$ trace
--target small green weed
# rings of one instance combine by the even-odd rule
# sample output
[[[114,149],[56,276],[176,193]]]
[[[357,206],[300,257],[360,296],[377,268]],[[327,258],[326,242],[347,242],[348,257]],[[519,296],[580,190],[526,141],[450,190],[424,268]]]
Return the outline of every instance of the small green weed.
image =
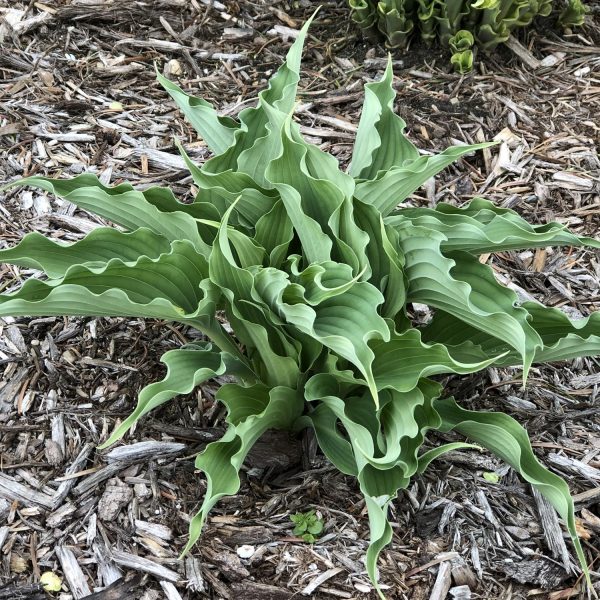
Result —
[[[296,525],[293,530],[293,534],[302,538],[306,542],[311,544],[315,542],[318,536],[322,533],[324,525],[323,520],[316,514],[314,510],[311,510],[305,513],[297,513],[290,516],[290,520]]]

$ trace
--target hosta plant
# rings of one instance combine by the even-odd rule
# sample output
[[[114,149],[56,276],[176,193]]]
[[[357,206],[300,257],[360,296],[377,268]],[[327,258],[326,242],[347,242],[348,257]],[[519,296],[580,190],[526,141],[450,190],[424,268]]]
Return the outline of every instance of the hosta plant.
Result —
[[[34,186],[61,197],[112,222],[116,227],[100,227],[68,246],[31,232],[17,246],[0,251],[0,261],[40,270],[46,277],[31,277],[18,290],[0,295],[0,316],[75,315],[146,317],[181,323],[204,333],[204,339],[164,353],[165,377],[141,390],[136,408],[103,445],[114,444],[147,413],[180,394],[188,394],[208,379],[229,376],[216,395],[227,411],[227,430],[221,440],[210,445],[195,459],[208,484],[198,514],[192,519],[186,552],[197,542],[208,513],[219,499],[240,490],[239,471],[250,448],[267,429],[313,429],[323,454],[343,473],[356,477],[368,510],[371,538],[365,565],[377,587],[377,557],[393,537],[387,511],[401,489],[443,452],[476,444],[504,459],[551,502],[566,523],[582,565],[586,563],[576,535],[573,504],[566,483],[537,462],[524,428],[506,414],[472,410],[443,395],[444,376],[473,373],[492,365],[521,365],[524,382],[533,363],[600,353],[600,314],[572,322],[562,311],[531,302],[519,303],[514,292],[496,282],[493,270],[479,261],[480,254],[551,245],[600,246],[596,241],[577,237],[558,224],[531,226],[515,213],[479,198],[460,208],[445,203],[433,208],[397,208],[422,184],[458,158],[482,146],[456,146],[434,155],[421,155],[405,134],[405,122],[393,112],[392,70],[389,65],[380,81],[366,84],[365,100],[349,170],[341,171],[335,158],[303,139],[294,117],[305,26],[255,107],[242,110],[238,120],[220,116],[208,102],[189,95],[159,74],[160,81],[215,155],[199,167],[181,150],[198,190],[193,203],[181,203],[168,188],[153,187],[140,191],[125,183],[107,188],[92,173],[65,180],[34,176],[12,184]],[[428,431],[455,432],[472,443],[458,441],[422,449]],[[412,320],[414,302],[431,307],[433,317],[424,324]]]
[[[515,29],[529,25],[536,16],[548,16],[554,7],[563,7],[558,20],[563,27],[582,26],[587,9],[582,0],[493,0],[348,0],[353,20],[365,31],[379,31],[384,37],[389,48],[404,48],[413,34],[418,31],[427,44],[438,37],[443,46],[448,46],[452,53],[451,63],[461,73],[471,69],[473,56],[470,48],[474,40],[484,51],[489,51],[507,40]],[[471,43],[468,47],[458,50],[453,47],[453,37],[464,31],[471,33]]]

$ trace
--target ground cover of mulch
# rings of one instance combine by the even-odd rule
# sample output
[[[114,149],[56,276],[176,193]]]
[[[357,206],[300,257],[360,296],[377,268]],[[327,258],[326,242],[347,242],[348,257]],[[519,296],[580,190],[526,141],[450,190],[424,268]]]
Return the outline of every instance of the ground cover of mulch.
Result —
[[[214,403],[218,380],[151,413],[117,448],[100,453],[95,448],[132,409],[139,388],[161,375],[160,354],[189,340],[190,331],[171,323],[126,319],[34,318],[0,320],[0,599],[48,597],[38,584],[41,573],[52,571],[64,581],[59,598],[174,600],[200,598],[283,600],[294,597],[374,598],[362,560],[368,544],[368,522],[357,484],[334,470],[315,449],[310,435],[298,440],[274,434],[259,443],[244,469],[241,493],[218,504],[194,553],[179,561],[189,522],[206,488],[190,457],[222,433],[222,408]],[[254,100],[315,3],[190,0],[49,0],[45,2],[0,0],[0,183],[35,173],[66,177],[93,170],[108,184],[169,185],[184,199],[194,190],[172,140],[178,136],[198,162],[208,153],[154,79],[153,62],[171,78],[233,116]],[[598,235],[600,220],[600,76],[600,19],[597,5],[581,30],[559,36],[546,18],[509,48],[478,58],[474,74],[462,77],[451,72],[444,52],[414,44],[407,52],[394,52],[398,112],[408,121],[410,138],[426,151],[438,151],[451,144],[496,139],[502,144],[462,160],[414,195],[412,204],[462,203],[480,194],[539,223],[556,219],[580,234]],[[456,452],[438,461],[393,503],[394,541],[380,559],[381,578],[390,599],[572,599],[585,597],[570,544],[552,508],[509,469],[486,453]],[[528,387],[522,390],[518,369],[496,369],[448,381],[448,388],[465,406],[506,411],[528,427],[539,458],[566,478],[575,497],[581,537],[594,572],[600,555],[600,370],[596,359],[584,359],[532,369]],[[325,2],[308,38],[297,116],[305,134],[347,164],[358,120],[363,84],[382,74],[387,50],[363,39],[349,21],[344,1]],[[522,295],[585,316],[600,307],[600,255],[584,249],[551,249],[484,256],[499,278]],[[0,194],[0,248],[15,244],[27,232],[39,231],[64,241],[75,241],[103,221],[39,191],[20,189]],[[311,546],[293,536],[290,515],[315,509],[326,527],[318,542]],[[0,265],[0,293],[14,290],[31,271]]]

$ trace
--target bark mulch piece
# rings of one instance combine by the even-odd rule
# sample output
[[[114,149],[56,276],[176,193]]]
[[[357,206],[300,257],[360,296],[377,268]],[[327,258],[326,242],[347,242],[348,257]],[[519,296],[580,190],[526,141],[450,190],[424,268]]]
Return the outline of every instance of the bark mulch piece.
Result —
[[[194,553],[180,561],[188,524],[206,487],[189,458],[222,433],[222,409],[213,402],[218,381],[154,412],[118,448],[100,454],[95,447],[132,409],[139,388],[162,375],[159,356],[190,338],[191,332],[168,323],[130,319],[37,318],[0,320],[0,598],[44,598],[38,584],[41,573],[52,570],[64,580],[60,598],[175,600],[207,597],[285,600],[303,594],[319,598],[374,598],[362,561],[369,537],[365,509],[355,482],[335,472],[314,449],[314,442],[276,434],[259,444],[245,468],[241,493],[218,504]],[[155,81],[153,63],[171,78],[232,116],[253,101],[315,3],[199,0],[62,0],[34,2],[0,0],[0,182],[35,174],[67,176],[94,170],[106,184],[127,180],[137,186],[168,185],[183,199],[192,196],[192,182],[172,141],[177,135],[197,162],[209,153]],[[408,123],[410,137],[425,151],[439,151],[450,144],[496,139],[501,144],[458,162],[412,197],[411,204],[462,203],[480,194],[539,223],[557,219],[580,234],[597,235],[600,221],[600,161],[598,157],[600,98],[600,26],[596,9],[582,30],[562,37],[541,24],[490,56],[478,56],[475,72],[464,78],[450,72],[444,52],[414,44],[409,51],[394,53],[398,110]],[[571,548],[552,509],[508,468],[487,454],[456,452],[445,456],[401,494],[393,509],[394,544],[381,555],[381,578],[391,599],[490,598],[583,598]],[[533,369],[528,386],[522,390],[518,370],[493,368],[474,376],[450,379],[448,389],[466,405],[506,411],[528,427],[539,458],[567,478],[576,499],[581,535],[593,570],[600,554],[600,437],[598,360],[582,359]],[[307,43],[298,115],[304,134],[348,164],[365,84],[383,72],[387,50],[364,40],[349,21],[344,1],[324,1]],[[501,280],[523,295],[583,316],[599,308],[600,256],[586,249],[548,249],[483,256]],[[76,241],[103,221],[41,192],[19,189],[0,195],[0,247],[10,246],[34,229],[64,241]],[[290,514],[316,509],[326,522],[323,537],[310,547],[293,536]],[[0,265],[0,291],[12,291],[31,271]],[[249,559],[236,554],[241,545],[254,547]]]

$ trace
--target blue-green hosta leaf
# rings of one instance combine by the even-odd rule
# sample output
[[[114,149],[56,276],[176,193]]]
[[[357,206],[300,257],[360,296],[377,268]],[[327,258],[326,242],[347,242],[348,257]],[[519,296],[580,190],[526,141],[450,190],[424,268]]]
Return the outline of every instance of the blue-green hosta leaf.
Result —
[[[272,184],[285,184],[291,186],[300,194],[303,212],[322,224],[331,224],[330,220],[344,200],[344,193],[333,183],[325,179],[318,179],[309,174],[306,164],[306,145],[294,141],[291,136],[291,119],[287,117],[281,128],[280,153],[278,157],[269,162],[267,176]],[[334,235],[339,232],[333,231]]]
[[[336,417],[344,427],[351,444],[359,475],[364,466],[368,463],[370,458],[374,457],[378,451],[376,435],[361,419],[352,418],[347,413],[347,405],[352,400],[363,404],[369,419],[375,415],[376,409],[374,404],[368,401],[368,397],[348,398],[343,399],[333,395],[327,395],[329,384],[328,378],[317,375],[311,378],[307,383],[305,389],[305,396],[307,401],[325,405]]]
[[[469,15],[470,7],[470,3],[459,1],[461,0],[450,0],[443,2],[439,2],[440,13],[434,17],[438,22],[438,34],[443,45],[447,47],[450,37],[457,33],[461,28],[461,21]]]
[[[270,133],[261,141],[270,147],[262,153],[257,150],[256,156],[262,158],[264,165],[259,169],[267,182],[278,190],[288,216],[305,250],[309,263],[328,261],[333,256],[349,263],[357,270],[364,268],[364,260],[359,256],[367,242],[366,237],[351,218],[350,194],[353,190],[353,180],[339,171],[336,160],[326,160],[321,151],[301,140],[297,127],[292,121],[290,116],[265,107],[266,113],[279,115],[270,124]]]
[[[206,162],[203,169],[215,173],[220,173],[230,170],[257,175],[256,182],[261,184],[266,183],[262,179],[263,172],[258,168],[257,161],[266,166],[275,155],[269,145],[275,138],[266,145],[263,138],[270,137],[267,125],[273,126],[272,120],[277,114],[288,115],[293,111],[296,100],[299,79],[301,54],[308,27],[312,21],[312,17],[302,28],[287,54],[285,62],[271,78],[267,89],[260,92],[257,106],[245,109],[239,114],[240,127],[235,134],[234,143],[224,154],[215,157]]]
[[[0,316],[111,316],[156,318],[182,322],[192,325],[210,337],[221,349],[240,358],[239,348],[217,320],[215,314],[218,297],[213,286],[206,278],[208,270],[206,259],[194,249],[190,242],[181,241],[172,243],[172,250],[154,259],[143,256],[134,263],[126,263],[118,259],[112,259],[104,266],[95,268],[78,265],[70,267],[62,278],[44,282],[31,278],[16,293],[0,295]]]
[[[376,405],[378,402],[378,396],[372,370],[374,354],[369,345],[370,340],[389,339],[389,331],[385,321],[377,312],[377,308],[384,300],[380,292],[368,282],[357,282],[343,293],[327,299],[314,307],[302,304],[283,304],[280,309],[287,322],[296,326],[299,330],[330,349],[356,366],[365,378]]]
[[[215,214],[214,210],[207,210],[206,204],[198,203],[187,204],[178,200],[170,189],[156,186],[151,186],[142,191],[145,200],[164,213],[183,212],[191,216],[195,219],[208,219],[215,218]],[[91,181],[90,185],[101,186],[104,191],[110,194],[114,194],[117,189],[122,193],[126,191],[135,191],[135,188],[128,183],[123,183],[113,188],[104,186],[92,175]]]
[[[260,358],[257,368],[265,381],[281,383],[291,386],[298,377],[298,358],[300,351],[300,342],[289,337],[281,326],[281,321],[273,311],[265,304],[261,305],[257,300],[257,295],[254,286],[255,275],[249,269],[239,266],[232,252],[229,237],[231,232],[228,228],[227,219],[236,206],[232,205],[228,210],[222,222],[209,259],[209,268],[210,278],[220,289],[227,302],[226,311],[239,339],[247,348],[249,355],[256,353]],[[235,232],[238,237],[244,236],[241,232]]]
[[[381,552],[392,540],[393,532],[388,517],[389,506],[396,496],[399,489],[405,488],[410,480],[404,476],[400,467],[395,467],[386,471],[378,470],[367,464],[359,476],[360,487],[367,507],[370,530],[370,543],[367,551],[366,562],[367,573],[379,596],[385,600],[385,596],[379,586],[379,577],[377,562]]]
[[[215,154],[222,154],[233,144],[235,131],[238,129],[239,125],[235,120],[228,117],[219,116],[213,106],[203,99],[186,94],[180,87],[163,76],[157,69],[156,73],[158,80],[190,122],[194,128]]]
[[[302,199],[299,193],[292,186],[285,184],[277,184],[277,188],[289,219],[302,245],[303,253],[306,257],[308,263],[317,263],[331,260],[331,252],[333,245],[331,238],[323,230],[320,224],[311,217],[305,214],[302,208]]]
[[[496,358],[492,356],[485,360],[472,363],[463,363],[454,359],[447,348],[442,344],[429,345],[422,342],[420,332],[415,329],[410,329],[400,334],[393,332],[389,341],[374,340],[370,346],[374,353],[373,372],[378,390],[392,388],[400,392],[408,392],[413,389],[421,378],[444,373],[455,373],[464,374],[476,372],[485,368],[495,362]]]
[[[195,251],[191,243],[182,241],[171,243],[171,251],[153,259],[143,255],[134,263],[126,263],[119,259],[112,259],[102,267],[71,266],[62,278],[45,281],[30,279],[15,294],[0,294],[0,314],[32,316],[36,315],[127,316],[164,318],[178,321],[195,317],[207,296],[199,284],[209,275],[206,259]]]
[[[90,232],[83,240],[68,244],[49,239],[36,232],[28,234],[17,246],[0,251],[0,261],[26,267],[43,270],[50,278],[61,278],[71,266],[80,264],[90,267],[97,267],[103,265],[115,257],[126,263],[134,262],[142,256],[153,258],[170,251],[171,245],[166,238],[143,227],[127,234],[112,228],[100,227]]]
[[[341,398],[335,395],[341,389],[336,384],[336,375],[319,374],[310,379],[305,387],[306,398],[310,403],[319,402],[317,409],[299,422],[304,425],[313,424],[319,441],[334,464],[345,472],[352,473],[356,470],[361,490],[367,506],[370,525],[370,544],[367,556],[367,570],[371,580],[382,597],[379,587],[376,563],[381,550],[391,541],[392,531],[387,516],[389,504],[396,497],[397,491],[408,484],[410,476],[416,472],[419,465],[417,453],[427,429],[440,426],[441,420],[432,405],[433,399],[439,395],[441,387],[433,382],[422,380],[418,389],[410,392],[382,395],[382,407],[380,412],[363,397]],[[343,425],[347,438],[337,430],[336,418]]]
[[[365,249],[369,270],[368,277],[370,282],[381,291],[384,296],[385,300],[380,312],[383,317],[395,318],[398,313],[403,312],[406,301],[406,285],[404,271],[404,258],[400,250],[400,246],[397,234],[393,228],[385,225],[379,212],[371,205],[356,201],[354,207],[354,217],[360,229],[366,233],[369,241]]]
[[[294,237],[294,233],[292,224],[288,216],[282,201],[278,200],[270,211],[262,216],[256,223],[254,240],[262,247],[269,256],[269,264],[276,268],[280,267],[288,253],[290,243]]]
[[[97,214],[130,231],[145,227],[171,241],[180,240],[188,240],[207,257],[211,248],[201,239],[195,219],[184,212],[163,212],[146,200],[143,192],[133,190],[129,184],[123,184],[110,188],[102,184],[94,174],[84,174],[69,180],[58,180],[35,176],[20,180],[11,185],[25,185],[38,187],[65,199],[81,208]]]
[[[375,5],[374,0],[349,0],[349,4],[353,21],[357,23],[362,29],[369,30],[374,26],[376,19]]]
[[[356,275],[360,275],[362,279],[367,280],[371,274],[367,251],[369,240],[368,233],[359,227],[355,213],[355,200],[345,198],[330,220],[330,226],[332,230],[337,232],[334,247],[331,254],[334,260],[350,265]]]
[[[429,179],[463,156],[475,150],[488,147],[494,144],[484,143],[467,146],[453,146],[436,155],[430,156],[421,156],[406,166],[400,167],[394,167],[382,173],[379,178],[369,181],[363,181],[356,184],[355,197],[364,202],[375,206],[385,217]]]
[[[189,551],[199,538],[207,514],[221,497],[236,494],[240,486],[239,471],[246,456],[259,437],[266,431],[273,428],[284,429],[290,428],[303,410],[303,397],[296,390],[285,387],[269,387],[259,384],[247,388],[236,384],[225,384],[217,392],[217,399],[227,406],[229,427],[221,440],[210,444],[196,459],[196,467],[205,473],[207,480],[207,488],[201,508],[190,524],[189,539],[183,554]]]
[[[219,173],[212,173],[197,167],[189,157],[182,145],[178,143],[178,148],[191,174],[195,184],[199,187],[199,192],[196,198],[196,202],[208,202],[214,204],[221,219],[230,205],[237,201],[235,209],[252,228],[266,212],[271,210],[277,200],[277,194],[272,190],[266,190],[261,187],[247,174],[230,170]]]
[[[572,359],[584,356],[592,356],[600,354],[600,313],[594,313],[586,319],[571,320],[560,309],[548,308],[533,302],[526,302],[520,306],[530,314],[529,324],[539,335],[544,346],[536,350],[534,362],[547,362]],[[438,341],[450,347],[450,351],[454,353],[454,348],[464,348],[466,344],[471,344],[474,349],[478,347],[485,356],[508,351],[506,355],[497,357],[494,364],[503,365],[516,365],[520,358],[501,340],[460,322],[449,314],[441,312],[435,315],[430,324],[422,330],[424,339]]]
[[[481,449],[481,447],[477,445],[463,442],[451,442],[432,449],[425,452],[418,457],[418,464],[417,473],[422,474],[428,468],[432,461],[449,452],[464,449]]]
[[[368,267],[364,251],[368,241],[367,235],[357,225],[353,216],[353,204],[351,200],[354,189],[354,180],[340,170],[336,159],[313,145],[305,142],[300,134],[298,126],[288,117],[281,131],[282,138],[281,155],[270,163],[268,177],[272,183],[290,185],[299,193],[303,212],[320,225],[323,231],[333,239],[332,257],[339,261],[349,263],[356,272],[362,271]]]
[[[544,343],[544,347],[537,352],[535,358],[536,362],[546,362],[570,359],[585,356],[595,356],[600,355],[600,312],[594,312],[588,318],[571,320],[560,310],[556,308],[548,308],[534,302],[527,302],[522,305],[532,317],[531,323],[533,328],[538,332]]]
[[[418,158],[419,154],[417,149],[406,137],[404,133],[406,125],[403,119],[393,112],[393,103],[396,95],[393,89],[393,73],[390,55],[385,72],[380,81],[366,84],[364,88],[365,92],[365,97],[352,157],[349,173],[355,178],[369,180],[375,179],[380,171],[386,171],[393,167],[402,167]]]
[[[423,378],[416,387],[405,393],[390,388],[381,394],[381,409],[377,414],[371,405],[362,398],[345,399],[344,413],[338,412],[338,417],[353,439],[355,451],[361,453],[360,464],[367,463],[379,470],[385,470],[400,466],[403,474],[407,479],[417,472],[418,464],[418,451],[422,444],[427,430],[439,427],[441,420],[432,407],[432,395],[439,395],[441,389],[439,385]],[[366,427],[369,431],[372,443],[364,445],[364,439],[356,434],[356,427]],[[373,448],[377,448],[377,452],[373,453]]]
[[[295,422],[295,429],[300,430],[306,427],[313,427],[320,448],[331,463],[344,474],[358,476],[358,471],[351,444],[338,428],[338,417],[327,404],[321,403],[308,414],[301,417]]]
[[[296,255],[289,258],[288,265],[291,274],[290,281],[301,286],[303,299],[311,306],[315,306],[327,299],[336,296],[345,292],[358,280],[359,276],[354,276],[349,265],[332,261],[327,261],[323,263],[313,263],[301,271],[298,265],[301,257]]]
[[[442,421],[432,404],[433,400],[439,395],[441,388],[436,383],[423,379],[416,393],[402,394],[394,393],[381,412],[381,421],[387,448],[387,455],[381,458],[370,457],[359,473],[358,480],[368,509],[370,530],[370,542],[366,560],[367,571],[381,598],[385,598],[378,586],[377,560],[383,548],[391,542],[392,533],[387,514],[391,501],[396,497],[398,490],[407,487],[411,477],[419,468],[418,451],[422,444],[427,430],[439,427]],[[361,463],[358,456],[362,449],[356,442],[354,448],[359,467]],[[385,459],[392,460],[397,452],[398,457],[394,464]],[[412,400],[408,407],[404,405],[408,399]],[[409,426],[404,422],[408,418]],[[385,413],[386,407],[391,410]],[[401,450],[398,454],[398,444]],[[414,437],[409,436],[414,433]]]
[[[569,232],[564,225],[553,223],[535,226],[530,224],[511,210],[497,207],[492,203],[478,197],[461,209],[441,202],[435,209],[426,208],[405,209],[386,218],[385,223],[398,227],[408,219],[415,225],[429,228],[443,233],[447,239],[440,245],[444,253],[459,250],[469,251],[476,254],[554,245],[563,245],[600,247],[600,242],[591,238],[576,236]]]
[[[439,428],[441,419],[433,405],[433,399],[438,397],[442,390],[441,386],[437,383],[427,379],[421,379],[417,388],[407,393],[401,393],[391,390],[391,401],[385,407],[389,412],[382,411],[381,420],[388,455],[393,457],[393,452],[397,445],[400,444],[400,452],[396,464],[401,467],[405,477],[411,477],[418,472],[420,462],[419,451],[424,442],[427,431]],[[407,411],[404,406],[404,401],[417,395],[417,402],[411,402],[411,412]],[[382,469],[388,466],[383,460],[381,464]],[[378,462],[372,462],[376,467]]]
[[[355,187],[355,183],[354,178],[340,170],[339,163],[337,159],[332,155],[322,150],[317,145],[306,142],[300,133],[299,127],[295,122],[291,122],[291,129],[292,139],[296,142],[301,144],[306,148],[305,164],[308,174],[316,179],[324,180],[328,180],[341,190],[346,198],[352,198]]]
[[[299,135],[289,116],[285,116],[284,121],[273,126],[269,137],[280,135],[278,155],[269,161],[265,177],[279,192],[287,212],[296,232],[304,247],[310,263],[326,261],[331,257],[350,264],[357,273],[366,267],[363,255],[367,241],[365,233],[358,228],[351,216],[351,205],[350,200],[343,190],[351,191],[353,186],[347,186],[345,182],[348,177],[342,174],[337,167],[337,162],[319,161],[319,152],[304,142],[294,141]],[[313,165],[321,164],[321,169],[312,168],[317,177],[310,172],[309,163]],[[336,183],[336,178],[330,175],[335,172],[342,180]],[[320,179],[321,175],[327,175],[328,179]]]
[[[401,48],[406,47],[410,35],[414,28],[414,3],[400,2],[396,0],[380,0],[376,3],[378,19],[378,28],[386,36],[386,46],[390,48]]]
[[[443,420],[442,431],[455,430],[488,449],[506,462],[548,499],[563,519],[572,538],[580,563],[589,582],[589,574],[585,557],[578,536],[575,522],[573,501],[570,495],[569,488],[565,481],[542,466],[535,456],[525,429],[509,416],[502,413],[488,413],[466,410],[457,405],[454,399],[436,400],[435,407]]]
[[[136,409],[119,425],[106,442],[101,445],[100,449],[106,448],[116,442],[136,423],[147,413],[178,395],[189,394],[200,384],[214,377],[225,374],[226,366],[222,353],[196,345],[190,345],[185,347],[168,351],[162,356],[161,361],[167,366],[167,373],[162,380],[146,386],[139,394]]]
[[[516,306],[517,298],[515,293],[497,283],[490,268],[480,263],[473,255],[466,253],[454,253],[455,260],[443,256],[439,247],[445,238],[442,234],[425,228],[407,225],[397,228],[406,261],[406,272],[409,283],[408,298],[410,302],[423,303],[450,314],[466,324],[485,332],[504,341],[518,352],[522,360],[525,379],[537,349],[542,347],[542,340],[529,323],[527,311]]]
[[[323,350],[322,344],[317,340],[286,321],[284,308],[286,303],[297,304],[306,303],[305,290],[298,284],[290,283],[290,276],[283,271],[271,267],[256,269],[253,273],[254,278],[252,293],[254,303],[264,308],[268,313],[271,320],[287,338],[295,343],[295,351],[294,356],[298,362],[298,366],[289,377],[297,377],[299,372],[305,372],[313,365]]]

